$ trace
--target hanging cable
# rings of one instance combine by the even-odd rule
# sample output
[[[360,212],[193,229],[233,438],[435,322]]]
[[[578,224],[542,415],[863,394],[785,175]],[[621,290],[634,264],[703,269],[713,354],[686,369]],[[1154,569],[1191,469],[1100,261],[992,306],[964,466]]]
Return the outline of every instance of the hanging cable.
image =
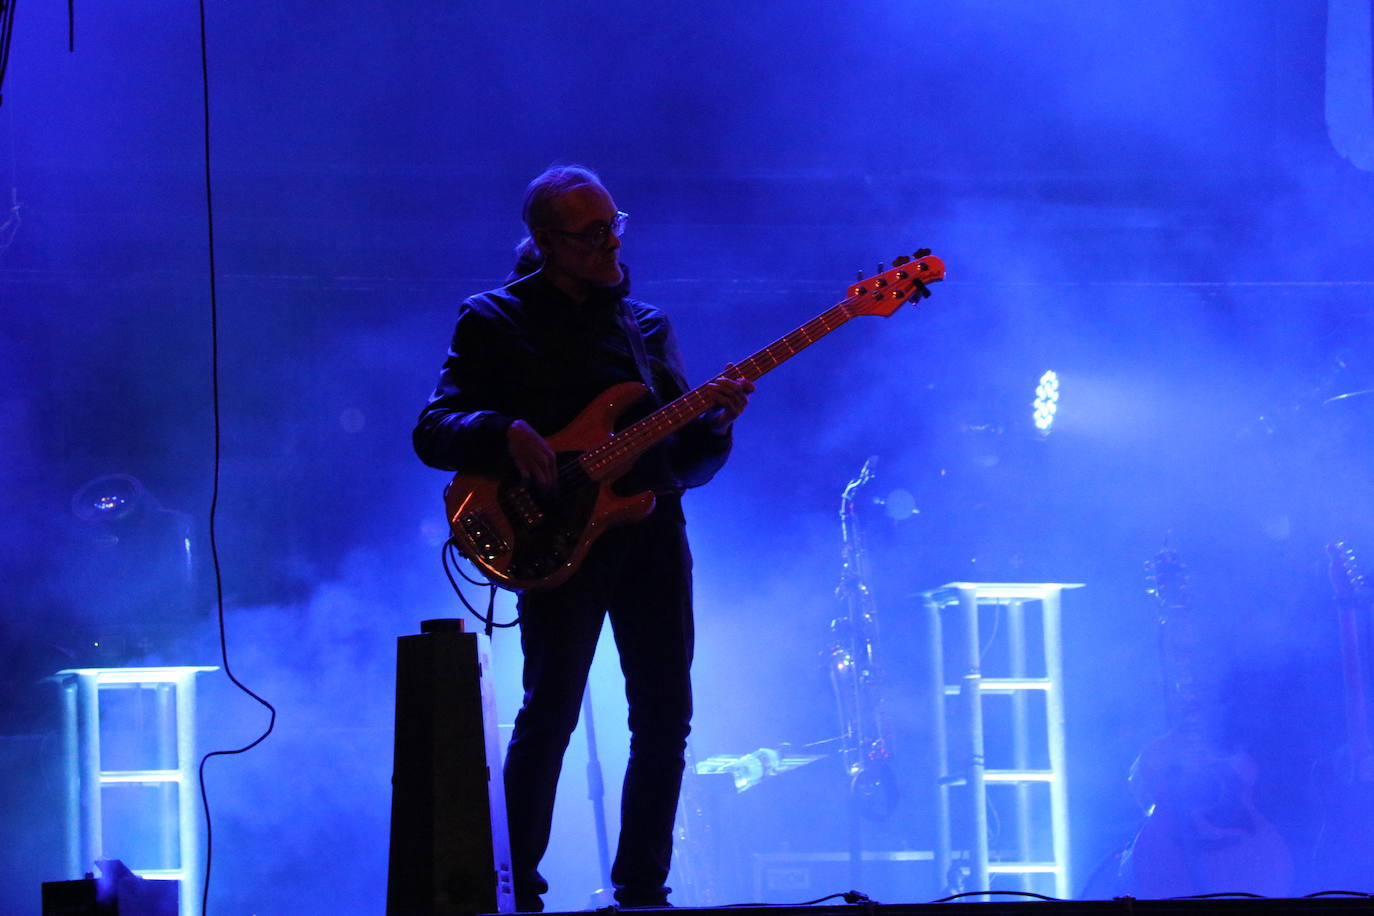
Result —
[[[0,105],[3,105],[3,85],[8,64],[13,32],[14,16],[17,0],[0,0]],[[74,0],[68,0],[68,16],[69,20],[68,35],[69,52],[74,52]]]
[[[8,63],[13,31],[14,13],[17,0],[0,0],[0,104],[3,104],[3,85]]]
[[[211,334],[211,370],[213,437],[212,491],[209,510],[209,539],[214,577],[218,626],[222,665],[226,675],[234,685],[269,711],[270,717],[265,730],[249,743],[236,749],[211,751],[202,757],[199,766],[199,783],[206,827],[206,849],[201,908],[202,916],[207,913],[213,852],[213,838],[210,806],[205,783],[205,766],[212,757],[243,754],[263,742],[273,731],[277,714],[276,707],[244,685],[233,673],[228,659],[222,572],[217,549],[216,528],[221,472],[221,418],[219,388],[218,312],[211,160],[210,111],[205,3],[199,0],[199,13],[204,141],[204,179],[206,212]]]

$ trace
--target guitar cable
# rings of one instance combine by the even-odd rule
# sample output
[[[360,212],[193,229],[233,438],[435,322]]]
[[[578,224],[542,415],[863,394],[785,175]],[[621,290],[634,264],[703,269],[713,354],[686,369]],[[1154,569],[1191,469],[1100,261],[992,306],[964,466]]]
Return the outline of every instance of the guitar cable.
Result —
[[[1304,899],[1330,897],[1349,897],[1370,899],[1374,899],[1374,894],[1366,892],[1349,890],[1325,890],[1304,895]]]
[[[852,890],[829,894],[819,898],[798,903],[782,904],[782,906],[799,907],[808,907],[823,903],[841,897],[847,905],[863,906],[865,910],[871,912],[879,903],[860,891]],[[724,904],[721,908],[728,909],[772,908],[780,904],[758,902]],[[604,910],[613,911],[615,907],[605,907]]]
[[[974,896],[1008,896],[1021,897],[1050,902],[1066,902],[1063,898],[1059,898],[1028,891],[983,889],[982,890],[962,892],[931,901],[932,904],[939,904]]]
[[[205,823],[206,844],[201,903],[201,915],[207,914],[213,851],[213,837],[211,811],[205,780],[206,763],[213,757],[243,754],[262,743],[274,730],[277,712],[273,705],[250,689],[233,674],[228,658],[222,572],[218,552],[216,535],[222,459],[221,412],[220,408],[217,279],[213,214],[210,127],[210,98],[208,86],[208,63],[205,0],[199,0],[199,13],[204,151],[204,183],[206,208],[211,340],[211,377],[213,437],[212,488],[208,522],[209,542],[214,578],[217,619],[222,664],[225,674],[236,687],[267,709],[270,715],[266,728],[250,742],[236,749],[210,751],[201,758],[198,769],[198,780]]]
[[[519,616],[507,622],[495,621],[494,607],[498,586],[490,581],[481,581],[470,576],[462,569],[461,562],[462,558],[456,541],[451,535],[441,546],[441,561],[446,575],[456,595],[471,614],[484,625],[484,634],[490,639],[495,628],[510,628],[516,626],[520,620]],[[489,589],[486,614],[479,612],[463,593],[462,589],[454,575],[454,569],[466,581],[480,588],[485,587]]]

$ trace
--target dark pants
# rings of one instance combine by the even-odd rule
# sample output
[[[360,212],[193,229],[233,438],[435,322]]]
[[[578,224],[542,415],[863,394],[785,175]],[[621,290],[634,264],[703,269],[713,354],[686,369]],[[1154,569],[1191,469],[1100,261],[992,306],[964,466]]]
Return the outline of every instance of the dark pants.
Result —
[[[690,675],[694,636],[691,602],[691,558],[680,513],[670,496],[648,520],[609,531],[594,545],[581,569],[567,583],[549,590],[523,593],[519,599],[524,695],[505,762],[504,777],[517,896],[521,908],[537,908],[547,885],[536,871],[549,840],[555,793],[564,753],[578,718],[588,673],[604,618],[608,613],[626,682],[631,742],[622,796],[620,839],[611,875],[618,901],[625,906],[662,905],[666,900],[673,830],[692,710]]]

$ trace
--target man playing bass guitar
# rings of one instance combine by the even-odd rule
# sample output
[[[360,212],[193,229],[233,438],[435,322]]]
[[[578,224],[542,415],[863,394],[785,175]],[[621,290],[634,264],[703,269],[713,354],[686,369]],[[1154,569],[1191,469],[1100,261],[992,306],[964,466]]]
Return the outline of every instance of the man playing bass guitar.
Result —
[[[609,616],[626,681],[631,745],[622,798],[620,840],[611,875],[621,907],[665,905],[673,829],[692,709],[689,671],[693,653],[691,563],[680,500],[682,490],[709,482],[731,451],[731,425],[745,408],[752,382],[724,375],[702,386],[709,398],[702,414],[644,453],[613,487],[620,494],[653,493],[653,510],[645,517],[609,528],[591,543],[579,564],[518,593],[524,693],[503,771],[519,910],[540,911],[547,884],[536,870],[549,841],[556,785],[604,617]],[[506,285],[464,301],[436,389],[412,433],[416,452],[430,466],[466,474],[517,477],[528,487],[530,512],[569,484],[548,439],[569,426],[610,387],[632,381],[647,385],[650,395],[619,418],[631,423],[688,391],[671,326],[662,311],[629,297],[629,279],[619,257],[626,218],[594,172],[574,165],[547,169],[527,187],[522,215],[529,234],[519,246],[515,274]]]

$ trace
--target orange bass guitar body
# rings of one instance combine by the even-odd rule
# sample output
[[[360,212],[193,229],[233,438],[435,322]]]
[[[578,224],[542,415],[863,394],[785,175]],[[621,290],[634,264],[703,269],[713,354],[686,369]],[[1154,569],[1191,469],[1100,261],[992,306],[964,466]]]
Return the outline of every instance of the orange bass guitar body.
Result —
[[[546,439],[559,458],[559,488],[555,494],[538,494],[530,483],[513,475],[456,474],[444,492],[449,525],[460,551],[495,582],[509,589],[546,588],[561,584],[578,568],[594,541],[610,528],[648,517],[656,502],[651,491],[621,497],[611,486],[629,467],[596,481],[581,470],[580,455],[610,440],[623,413],[646,396],[647,388],[641,383],[627,382],[612,386],[591,402],[570,424]]]

